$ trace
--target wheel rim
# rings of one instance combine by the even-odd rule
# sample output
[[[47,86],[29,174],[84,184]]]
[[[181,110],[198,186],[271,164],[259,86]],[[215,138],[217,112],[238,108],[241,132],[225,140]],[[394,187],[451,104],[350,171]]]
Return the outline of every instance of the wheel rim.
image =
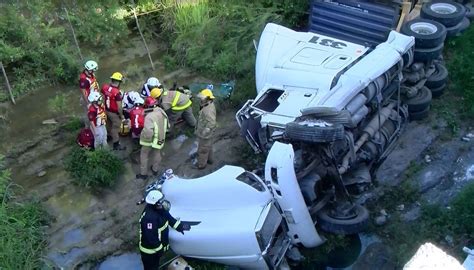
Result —
[[[437,3],[432,5],[431,6],[431,10],[436,13],[441,14],[452,14],[456,12],[457,10],[457,8],[453,5],[445,3]]]
[[[410,30],[411,30],[416,33],[424,35],[430,35],[434,33],[438,30],[436,26],[430,23],[418,22],[419,23],[415,23],[410,26]]]

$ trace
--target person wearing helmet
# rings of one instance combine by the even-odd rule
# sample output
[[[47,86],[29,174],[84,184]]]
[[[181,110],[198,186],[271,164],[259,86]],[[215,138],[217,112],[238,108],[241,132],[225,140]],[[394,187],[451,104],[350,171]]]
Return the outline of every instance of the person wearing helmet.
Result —
[[[163,88],[159,80],[155,77],[151,77],[147,79],[147,80],[143,85],[142,90],[141,88],[140,95],[144,98],[150,96],[151,92],[152,89],[157,88]]]
[[[170,121],[170,135],[172,132],[174,126],[178,119],[182,117],[190,127],[196,127],[196,119],[194,116],[192,109],[192,102],[187,94],[182,93],[176,90],[167,90],[162,92],[159,99],[159,103],[168,116]]]
[[[197,125],[195,131],[195,133],[198,138],[198,149],[197,154],[198,154],[196,167],[199,169],[204,169],[207,164],[212,164],[213,160],[213,142],[215,130],[217,126],[216,117],[216,109],[214,103],[215,98],[212,92],[209,88],[201,90],[197,97],[200,99],[200,108]]]
[[[130,111],[134,108],[136,99],[139,98],[141,98],[139,93],[135,91],[131,91],[124,93],[122,102],[123,114],[126,119],[129,119],[129,115]]]
[[[105,105],[107,117],[109,124],[107,125],[109,133],[112,138],[113,144],[113,150],[124,150],[127,148],[120,144],[119,137],[120,128],[123,121],[125,121],[122,109],[122,95],[119,88],[121,83],[123,79],[123,75],[119,72],[115,72],[110,76],[111,82],[108,84],[104,84],[101,89],[102,94],[105,98]]]
[[[90,122],[90,126],[92,131],[94,135],[94,148],[96,149],[103,148],[107,148],[107,137],[106,122],[107,118],[105,110],[105,107],[103,103],[103,98],[99,92],[91,92],[89,95],[88,100],[90,104],[88,110],[88,118]]]
[[[140,237],[139,242],[139,248],[143,265],[145,270],[155,270],[159,269],[161,256],[169,249],[169,229],[170,227],[184,235],[184,231],[189,231],[192,225],[188,222],[182,222],[173,217],[169,212],[170,205],[169,201],[165,200],[163,194],[157,190],[152,190],[146,195],[145,199],[146,205],[139,221],[140,225],[139,233]]]
[[[99,86],[94,73],[98,70],[98,63],[92,60],[88,60],[84,65],[84,69],[82,73],[80,75],[79,81],[79,85],[81,92],[83,100],[87,102],[89,95],[91,91],[95,91],[98,92],[99,90]]]
[[[137,179],[141,179],[146,180],[148,176],[148,168],[150,154],[151,155],[152,163],[151,170],[154,175],[158,174],[158,170],[161,159],[161,149],[163,148],[165,141],[166,133],[169,126],[168,118],[165,112],[159,107],[154,99],[149,96],[145,102],[146,105],[149,99],[153,103],[149,104],[151,111],[147,113],[144,119],[144,125],[140,135],[140,143],[141,147],[140,156],[140,173],[136,175]]]
[[[144,104],[144,100],[140,97],[138,97],[135,101],[134,107],[130,112],[130,119],[132,135],[132,139],[138,139],[142,130],[144,126],[145,115]]]

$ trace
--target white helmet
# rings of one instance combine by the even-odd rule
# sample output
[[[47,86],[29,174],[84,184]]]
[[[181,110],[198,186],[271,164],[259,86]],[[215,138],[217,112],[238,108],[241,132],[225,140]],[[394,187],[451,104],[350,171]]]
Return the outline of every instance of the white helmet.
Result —
[[[98,102],[102,97],[100,93],[98,92],[93,91],[89,94],[88,99],[89,103],[91,103]]]
[[[156,190],[151,190],[146,196],[145,201],[147,204],[151,204],[153,205],[155,204],[162,199],[163,199],[164,196],[160,191]]]
[[[141,97],[139,96],[135,98],[134,101],[134,105],[143,105],[144,103],[144,99]]]
[[[129,91],[129,96],[131,101],[133,102],[131,103],[135,103],[135,101],[139,98],[141,98],[139,93],[135,91],[131,91],[130,93]]]
[[[90,60],[86,62],[84,66],[88,71],[96,71],[98,70],[98,66],[97,62],[93,61],[94,60]]]
[[[148,79],[146,83],[148,86],[148,87],[150,90],[161,85],[160,81],[155,77],[152,77],[148,78]]]

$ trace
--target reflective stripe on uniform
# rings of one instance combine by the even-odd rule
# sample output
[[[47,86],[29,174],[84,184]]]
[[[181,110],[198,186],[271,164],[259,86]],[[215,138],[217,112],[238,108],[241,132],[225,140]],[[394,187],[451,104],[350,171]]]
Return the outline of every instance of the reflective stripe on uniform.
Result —
[[[181,95],[181,92],[174,92],[176,93],[171,105],[171,109],[177,111],[183,110],[191,106],[192,102],[191,100],[187,100],[189,101],[185,103],[186,104],[180,106],[176,106],[178,102]]]
[[[174,229],[177,229],[181,222],[179,221],[181,220],[177,220],[175,224],[173,226]]]
[[[140,140],[140,145],[145,146],[151,146],[152,148],[161,149],[163,148],[164,144],[164,142],[160,144],[159,143],[158,136],[159,138],[159,130],[158,126],[156,122],[154,122],[154,131],[153,138],[152,142],[147,142]],[[164,124],[163,129],[166,135],[167,125],[168,127],[167,119],[168,118],[164,118]]]
[[[139,248],[143,253],[149,254],[153,254],[159,252],[162,248],[163,250],[163,246],[161,243],[160,246],[157,248],[151,249],[143,247],[142,245],[141,247],[141,242]],[[167,248],[167,246],[165,250],[166,252]]]

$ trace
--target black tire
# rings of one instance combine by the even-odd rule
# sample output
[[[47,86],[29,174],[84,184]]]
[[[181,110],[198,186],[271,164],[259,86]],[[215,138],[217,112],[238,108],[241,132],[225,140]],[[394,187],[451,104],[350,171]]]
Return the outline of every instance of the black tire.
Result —
[[[332,124],[336,124],[349,125],[351,122],[351,116],[350,112],[346,110],[338,111],[333,108],[314,107],[301,110],[303,116],[299,119],[318,119],[323,120]]]
[[[310,107],[308,108],[302,109],[301,112],[303,116],[307,115],[311,115],[316,117],[325,116],[334,116],[340,114],[341,111],[336,109],[332,107]]]
[[[432,95],[430,90],[426,87],[422,87],[418,92],[416,96],[405,101],[405,102],[408,106],[408,110],[410,113],[413,112],[419,112],[424,110],[430,106],[432,101]]]
[[[286,124],[285,135],[288,139],[293,140],[301,141],[309,143],[322,143],[333,142],[344,138],[344,127],[340,124],[325,126],[312,125],[311,121],[305,120],[296,120],[293,122]]]
[[[466,16],[471,22],[474,17],[474,8],[473,3],[468,3],[465,5],[466,11]]]
[[[468,18],[464,18],[460,23],[452,27],[448,27],[447,30],[447,37],[452,37],[459,36],[461,33],[463,31],[469,27],[470,22]]]
[[[420,14],[422,18],[430,19],[439,22],[447,27],[451,27],[459,24],[464,17],[466,12],[466,8],[462,5],[453,1],[447,0],[440,1],[434,1],[430,3],[423,4]]]
[[[428,117],[430,109],[429,105],[425,110],[417,112],[410,112],[409,115],[409,119],[413,121],[423,120],[424,119]]]
[[[418,18],[407,22],[402,25],[401,29],[401,33],[415,38],[415,48],[431,48],[436,47],[443,43],[446,37],[446,27],[440,23],[432,20],[424,19],[420,19]]]
[[[443,95],[444,92],[446,88],[446,84],[444,84],[436,88],[430,88],[432,95],[433,98],[437,98]]]
[[[432,48],[415,48],[414,54],[414,58],[415,62],[419,62],[430,61],[436,59],[441,55],[443,50],[444,44],[440,44],[439,46]]]
[[[437,88],[441,86],[446,84],[448,77],[448,71],[446,67],[440,63],[434,63],[435,66],[435,70],[433,74],[429,77],[427,79],[425,86],[431,89]]]
[[[357,212],[357,216],[351,219],[337,219],[330,216],[328,207],[319,211],[317,216],[318,220],[319,227],[324,231],[336,234],[343,234],[343,235],[360,233],[366,229],[369,221],[369,214],[368,210],[364,207],[360,205],[355,205],[355,211]]]

